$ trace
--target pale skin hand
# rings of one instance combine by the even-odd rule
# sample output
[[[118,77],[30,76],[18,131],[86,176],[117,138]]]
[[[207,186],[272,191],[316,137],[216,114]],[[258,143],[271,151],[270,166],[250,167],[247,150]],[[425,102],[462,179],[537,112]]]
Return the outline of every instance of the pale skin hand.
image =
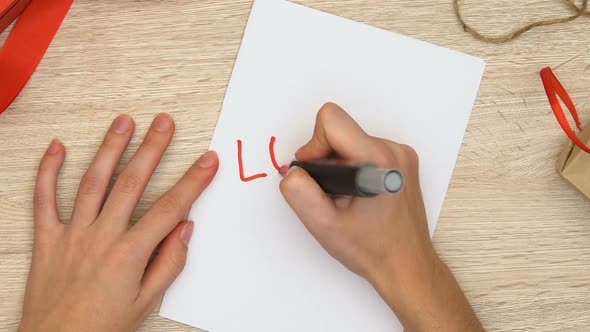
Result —
[[[328,103],[319,111],[313,138],[296,153],[296,158],[303,161],[324,158],[335,154],[342,158],[354,161],[371,162],[381,167],[399,169],[404,173],[406,182],[404,190],[399,195],[382,195],[376,198],[332,197],[324,193],[305,171],[299,168],[293,168],[281,183],[281,190],[286,200],[310,232],[329,253],[353,272],[365,278],[371,283],[400,319],[407,331],[484,331],[481,325],[449,269],[438,257],[430,239],[419,181],[418,157],[412,148],[389,141],[367,135],[351,117],[337,105]]]
[[[130,218],[149,180],[171,140],[174,132],[174,124],[170,116],[163,114],[156,118],[142,144],[120,175],[107,197],[107,188],[112,175],[133,134],[134,124],[129,116],[121,116],[116,119],[106,135],[103,143],[80,185],[70,224],[60,224],[56,203],[56,185],[59,172],[65,158],[65,147],[57,141],[52,142],[41,161],[35,191],[35,235],[32,266],[29,275],[20,332],[86,331],[135,331],[146,317],[151,313],[165,291],[177,277],[185,265],[188,244],[194,227],[192,222],[180,222],[190,206],[210,183],[218,170],[218,158],[214,152],[208,152],[193,165],[177,184],[161,197],[135,225],[130,225]],[[150,261],[151,254],[160,242],[159,253]]]
[[[128,116],[119,117],[113,124],[80,186],[71,222],[67,225],[60,224],[56,204],[56,189],[57,177],[65,157],[65,149],[57,140],[51,144],[41,162],[35,192],[35,241],[20,331],[134,331],[152,310],[162,295],[184,267],[188,243],[194,224],[179,221],[193,202],[209,184],[218,169],[218,157],[211,151],[197,161],[180,181],[154,205],[136,225],[130,226],[129,219],[142,193],[173,135],[174,125],[169,116],[161,115],[156,120],[142,145],[120,176],[108,198],[106,192],[110,178],[133,133],[133,122]],[[349,116],[336,105],[328,104],[320,111],[313,140],[298,152],[297,157],[302,160],[325,157],[334,152],[350,160],[372,161],[383,167],[397,167],[406,173],[407,187],[399,196],[384,196],[374,199],[333,198],[326,196],[304,171],[297,169],[290,173],[281,184],[282,193],[310,231],[328,251],[350,269],[369,280],[393,309],[409,331],[477,331],[482,329],[476,317],[448,268],[438,259],[429,238],[418,179],[418,159],[411,148],[367,136]],[[153,249],[161,242],[160,252],[153,261],[149,262]]]

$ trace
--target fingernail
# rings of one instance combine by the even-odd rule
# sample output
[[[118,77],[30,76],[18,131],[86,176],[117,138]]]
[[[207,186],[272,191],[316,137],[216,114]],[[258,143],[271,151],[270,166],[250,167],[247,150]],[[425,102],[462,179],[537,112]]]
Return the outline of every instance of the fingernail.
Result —
[[[204,168],[209,168],[213,166],[214,166],[217,161],[218,158],[216,152],[212,151],[208,151],[208,152],[198,159],[197,164],[199,167]]]
[[[60,144],[58,140],[57,139],[53,139],[49,147],[48,148],[47,153],[50,154],[54,154],[58,152],[60,148]]]
[[[194,227],[194,222],[190,221],[188,221],[184,226],[180,234],[180,239],[187,245],[189,244],[192,237],[192,235]]]
[[[129,116],[125,115],[121,115],[114,121],[113,125],[113,129],[116,133],[121,134],[127,133],[129,130],[131,126],[131,119]]]
[[[156,117],[154,126],[157,131],[163,132],[168,131],[171,125],[171,120],[169,115],[165,114],[161,114]]]
[[[283,165],[279,170],[279,174],[284,177],[286,176],[290,169],[290,165]]]

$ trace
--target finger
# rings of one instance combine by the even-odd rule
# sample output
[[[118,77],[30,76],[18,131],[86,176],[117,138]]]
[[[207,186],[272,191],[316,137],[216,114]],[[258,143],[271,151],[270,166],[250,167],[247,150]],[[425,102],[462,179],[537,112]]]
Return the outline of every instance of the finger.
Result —
[[[36,237],[44,233],[50,232],[56,229],[61,225],[58,212],[56,199],[57,179],[65,158],[65,147],[57,140],[53,140],[44,155],[39,166],[34,195],[34,208],[35,230]]]
[[[149,181],[168,146],[172,138],[174,130],[174,123],[169,114],[160,114],[155,119],[144,140],[135,154],[117,179],[110,194],[105,203],[100,220],[106,220],[107,227],[113,231],[119,232],[129,227],[129,221],[135,208]]]
[[[176,184],[156,202],[140,220],[133,226],[128,235],[134,243],[139,243],[148,256],[151,252],[162,239],[173,230],[181,219],[187,212],[191,206],[208,186],[216,174],[219,164],[218,155],[213,151],[209,151],[198,160],[187,172],[177,184]]]
[[[300,160],[308,160],[324,158],[335,152],[340,157],[351,160],[360,161],[372,161],[385,153],[384,146],[370,136],[366,134],[360,126],[341,108],[337,105],[332,103],[327,103],[322,107],[318,113],[314,132],[311,140],[296,153],[296,158]]]
[[[139,302],[149,305],[159,299],[170,286],[182,271],[186,263],[188,247],[194,227],[194,222],[184,222],[178,224],[169,235],[167,235],[160,247],[159,251],[147,268],[142,281],[141,291],[138,298]]]
[[[93,223],[100,212],[103,204],[111,177],[119,163],[120,159],[133,135],[134,127],[133,119],[127,115],[122,115],[113,121],[111,127],[105,136],[104,140],[88,170],[81,180],[72,217],[72,223],[75,224],[87,225]]]
[[[281,182],[280,187],[281,192],[287,202],[313,236],[319,239],[338,219],[338,210],[331,199],[309,175],[306,171],[298,167],[293,167],[287,175]]]

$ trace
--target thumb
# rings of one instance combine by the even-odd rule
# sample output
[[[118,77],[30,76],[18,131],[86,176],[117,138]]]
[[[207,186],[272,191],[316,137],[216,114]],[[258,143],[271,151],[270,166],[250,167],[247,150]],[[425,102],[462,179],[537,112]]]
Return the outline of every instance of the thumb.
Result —
[[[286,201],[313,236],[319,239],[325,233],[328,228],[336,223],[338,211],[333,201],[310,176],[306,171],[298,167],[293,167],[282,181],[280,185],[281,192]]]
[[[331,154],[335,154],[344,159],[366,161],[370,160],[373,156],[383,154],[382,144],[376,144],[375,140],[366,133],[352,117],[336,104],[330,103],[326,103],[317,114],[316,122],[313,135],[310,141],[296,152],[295,157],[299,160],[308,160],[325,158]]]
[[[142,281],[141,293],[138,300],[147,303],[155,303],[159,298],[170,286],[183,270],[186,263],[189,242],[194,228],[194,223],[191,221],[179,223],[173,230],[163,241],[157,254],[147,268]]]

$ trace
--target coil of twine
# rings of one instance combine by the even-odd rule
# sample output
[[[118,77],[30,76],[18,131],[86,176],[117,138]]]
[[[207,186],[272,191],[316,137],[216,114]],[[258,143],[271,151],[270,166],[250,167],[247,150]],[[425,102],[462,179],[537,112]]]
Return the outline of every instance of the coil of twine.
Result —
[[[454,7],[455,13],[459,21],[462,25],[465,31],[470,33],[475,37],[483,41],[498,44],[510,41],[530,30],[540,26],[546,26],[566,23],[575,20],[580,17],[585,16],[590,16],[590,12],[588,9],[588,0],[584,0],[580,8],[571,0],[564,0],[573,13],[569,16],[560,18],[543,20],[534,22],[503,35],[497,36],[492,36],[483,34],[466,23],[461,13],[461,6],[460,4],[461,0],[454,0]]]

